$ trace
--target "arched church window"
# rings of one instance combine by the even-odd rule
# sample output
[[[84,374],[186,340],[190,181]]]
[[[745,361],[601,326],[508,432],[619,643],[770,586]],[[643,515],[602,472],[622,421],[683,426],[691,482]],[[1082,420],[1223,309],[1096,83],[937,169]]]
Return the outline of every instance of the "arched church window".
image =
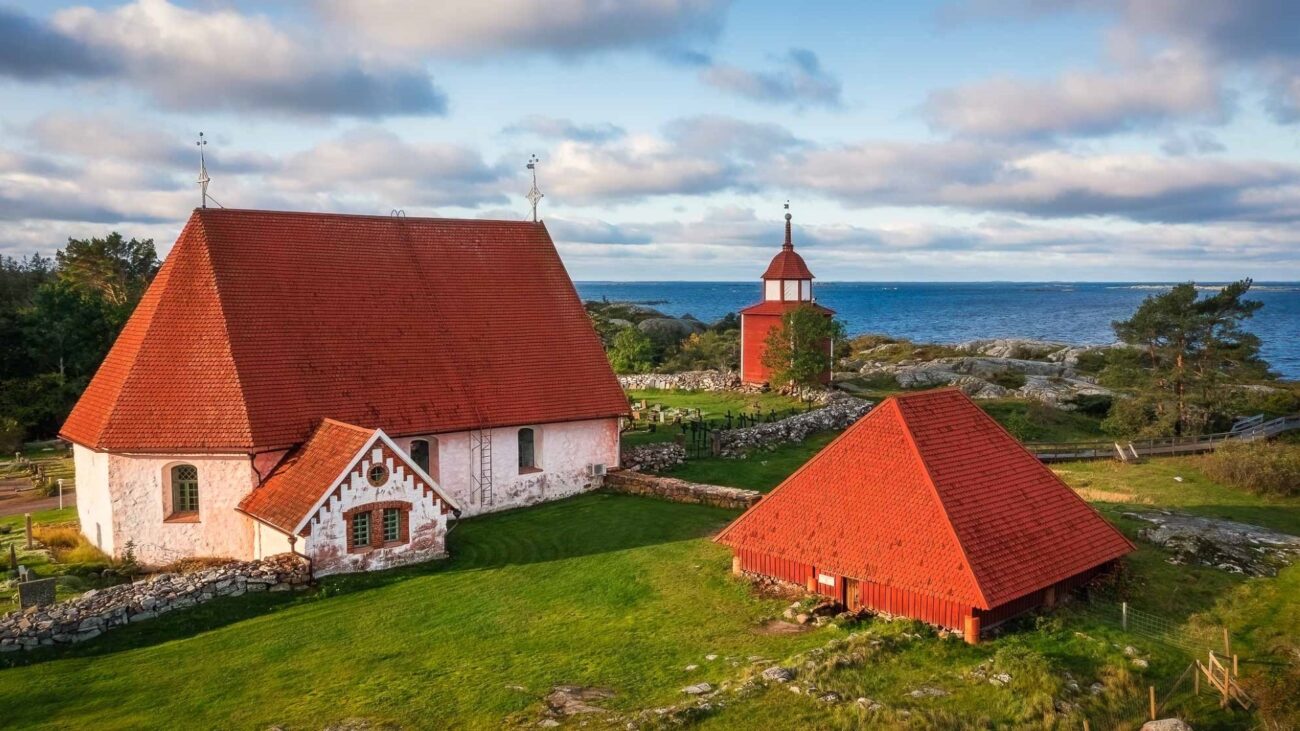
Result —
[[[535,436],[535,431],[531,428],[521,428],[518,433],[518,464],[520,473],[536,469]]]
[[[179,464],[171,467],[172,516],[197,514],[199,510],[199,487],[197,466],[188,464]]]

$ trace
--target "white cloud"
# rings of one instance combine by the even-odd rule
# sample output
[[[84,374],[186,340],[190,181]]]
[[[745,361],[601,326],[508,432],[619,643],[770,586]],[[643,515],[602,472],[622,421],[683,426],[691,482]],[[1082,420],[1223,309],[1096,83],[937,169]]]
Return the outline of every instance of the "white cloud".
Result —
[[[1113,72],[1072,71],[1049,81],[997,78],[931,93],[923,109],[933,127],[964,135],[1008,139],[1103,135],[1188,119],[1216,122],[1226,118],[1227,99],[1210,64],[1193,54],[1172,52],[1128,64]]]
[[[244,16],[233,10],[198,11],[181,7],[162,0],[141,0],[105,11],[85,6],[58,11],[47,26],[31,18],[4,13],[0,16],[0,47],[33,45],[23,39],[39,32],[41,57],[21,62],[0,51],[0,72],[25,80],[75,79],[126,83],[144,90],[166,108],[182,110],[254,110],[293,115],[344,115],[374,117],[398,114],[441,114],[447,101],[425,70],[417,66],[373,62],[362,56],[336,53],[331,44],[287,33],[262,16]]]
[[[771,104],[787,104],[795,106],[815,106],[838,107],[841,101],[841,81],[823,68],[816,54],[807,49],[791,49],[786,55],[778,59],[778,66],[775,70],[762,71],[750,70],[727,64],[712,64],[699,71],[701,80],[712,87],[759,102]]]
[[[435,3],[418,0],[371,0],[361,3],[344,0],[320,0],[316,3],[327,20],[341,31],[359,34],[365,42],[411,51],[458,56],[543,52],[567,57],[605,50],[639,46],[655,48],[716,35],[730,0],[482,0],[444,0]]]

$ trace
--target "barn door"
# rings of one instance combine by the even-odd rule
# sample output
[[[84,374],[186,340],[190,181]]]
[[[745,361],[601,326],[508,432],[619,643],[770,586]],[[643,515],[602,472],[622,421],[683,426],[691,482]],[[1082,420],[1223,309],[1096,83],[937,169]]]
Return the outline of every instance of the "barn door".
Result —
[[[856,609],[861,605],[860,583],[855,579],[845,577],[842,581],[844,594],[842,600],[847,609],[851,611]]]

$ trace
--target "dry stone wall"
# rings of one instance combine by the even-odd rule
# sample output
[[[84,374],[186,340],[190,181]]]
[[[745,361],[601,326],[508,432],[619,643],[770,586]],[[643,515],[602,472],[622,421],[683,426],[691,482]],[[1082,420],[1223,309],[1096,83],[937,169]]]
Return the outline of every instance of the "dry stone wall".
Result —
[[[193,606],[223,596],[238,596],[248,592],[281,591],[305,587],[311,580],[309,563],[301,557],[291,554],[280,554],[260,561],[236,562],[190,573],[160,573],[141,581],[87,592],[71,600],[41,607],[32,607],[0,617],[0,652],[36,649],[40,647],[75,643],[92,639],[113,628],[151,619],[168,612]]]
[[[622,467],[652,473],[667,471],[684,463],[687,456],[685,448],[681,445],[674,442],[662,442],[627,448],[622,455]]]
[[[700,504],[732,509],[746,509],[758,501],[763,495],[757,491],[691,482],[678,479],[644,474],[629,469],[608,474],[604,486],[607,491],[624,494],[653,497],[679,503]]]
[[[741,457],[756,449],[769,447],[777,444],[801,442],[813,433],[830,430],[843,430],[854,423],[871,409],[872,402],[849,396],[842,396],[832,400],[825,407],[777,421],[740,429],[736,429],[719,432],[721,456],[732,458]]]
[[[742,385],[739,375],[735,372],[712,370],[659,374],[655,373],[620,375],[618,379],[625,390],[653,389],[697,391],[716,391],[741,390]]]

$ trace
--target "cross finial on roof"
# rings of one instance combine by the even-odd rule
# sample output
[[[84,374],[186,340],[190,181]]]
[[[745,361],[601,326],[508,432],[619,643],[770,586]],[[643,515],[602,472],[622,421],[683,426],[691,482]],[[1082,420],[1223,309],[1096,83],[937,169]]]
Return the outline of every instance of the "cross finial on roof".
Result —
[[[210,179],[206,169],[204,150],[207,144],[203,132],[199,132],[196,144],[200,153],[200,170],[199,177],[197,181],[201,190],[201,207],[206,209],[208,198],[208,186]]]
[[[544,196],[539,189],[537,185],[536,164],[540,161],[534,153],[530,157],[526,167],[532,172],[532,186],[526,196],[531,205],[531,213],[533,222],[537,222],[537,205]]]
[[[792,215],[789,211],[790,205],[788,199],[784,205],[786,211],[785,216],[785,239],[782,248],[786,250],[793,250],[791,226]]]

